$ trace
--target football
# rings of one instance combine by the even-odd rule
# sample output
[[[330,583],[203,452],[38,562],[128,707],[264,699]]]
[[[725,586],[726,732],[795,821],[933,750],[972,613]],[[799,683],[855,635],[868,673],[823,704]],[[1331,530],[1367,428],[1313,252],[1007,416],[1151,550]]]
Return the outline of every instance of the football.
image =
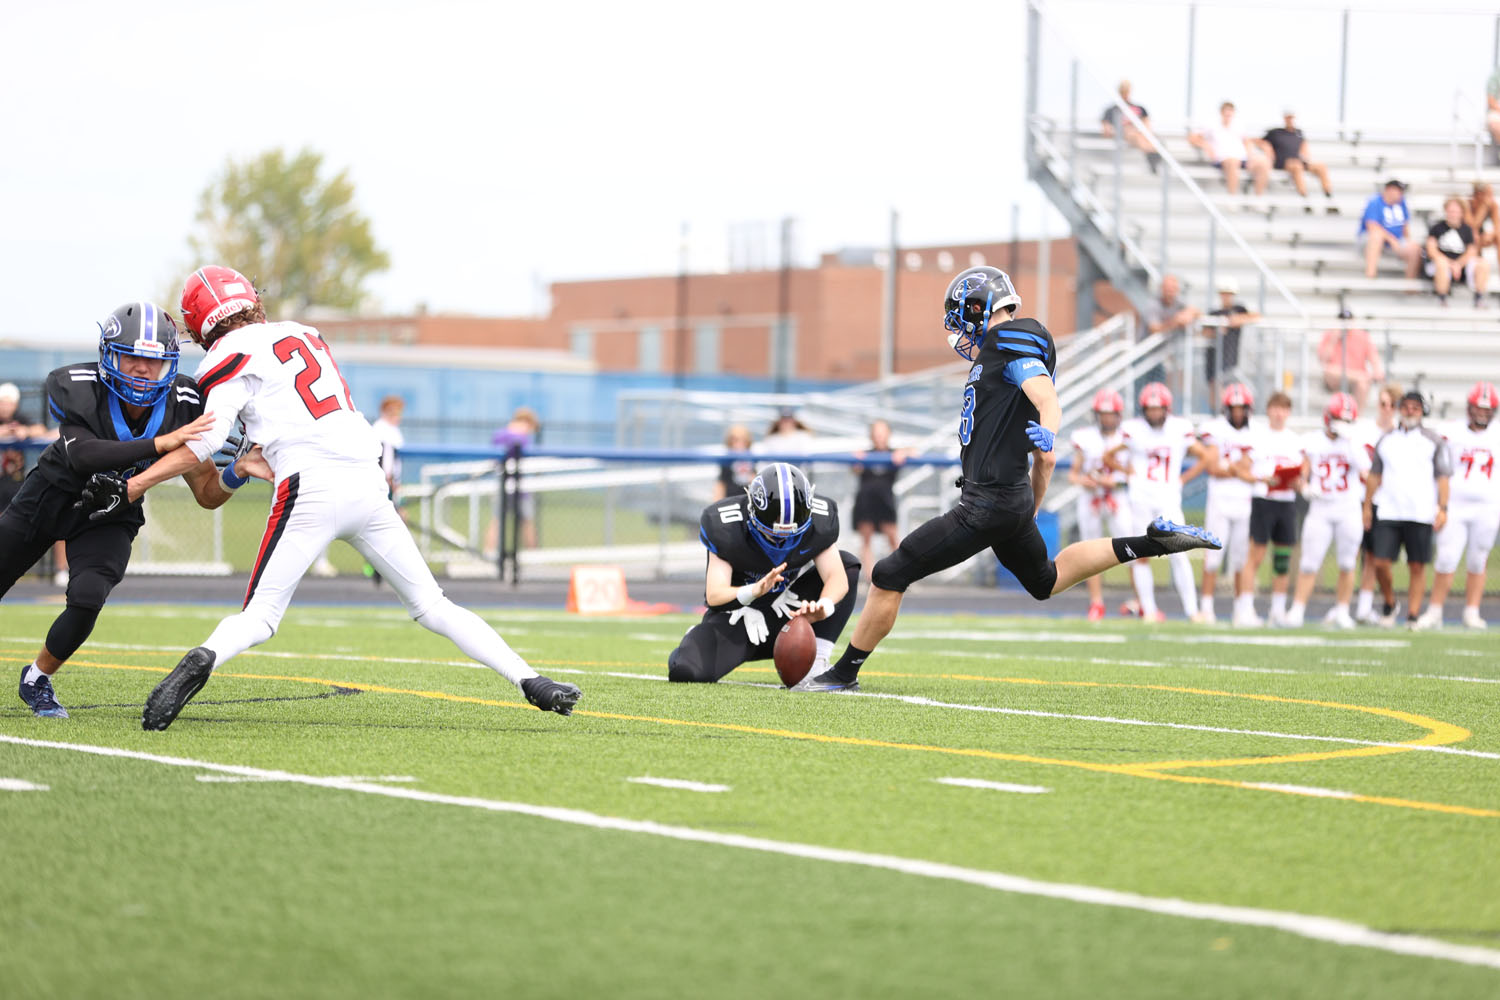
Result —
[[[774,663],[781,680],[786,687],[791,688],[804,679],[812,666],[816,653],[816,639],[811,625],[805,617],[798,616],[790,619],[781,629],[776,638],[773,650]]]

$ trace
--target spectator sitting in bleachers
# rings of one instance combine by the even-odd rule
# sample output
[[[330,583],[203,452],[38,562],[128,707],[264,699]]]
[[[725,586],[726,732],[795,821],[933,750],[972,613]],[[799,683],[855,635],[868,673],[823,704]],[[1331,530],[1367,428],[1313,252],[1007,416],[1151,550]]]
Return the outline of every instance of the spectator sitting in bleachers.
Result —
[[[1475,241],[1482,255],[1485,247],[1500,246],[1500,205],[1495,198],[1490,183],[1477,179],[1473,184],[1471,196],[1465,207],[1465,220],[1474,232]]]
[[[1473,230],[1464,220],[1465,207],[1461,198],[1454,196],[1444,201],[1444,218],[1431,226],[1424,247],[1424,272],[1432,278],[1434,289],[1442,305],[1447,306],[1452,282],[1456,279],[1466,281],[1474,294],[1475,308],[1483,307],[1488,278],[1488,264],[1480,257]]]
[[[1421,244],[1408,236],[1410,213],[1404,197],[1406,185],[1397,179],[1387,180],[1381,191],[1369,199],[1362,215],[1358,238],[1365,260],[1367,278],[1376,278],[1381,253],[1388,249],[1403,261],[1406,278],[1416,278],[1421,261]]]
[[[1202,151],[1209,161],[1223,173],[1227,190],[1232,194],[1240,194],[1240,169],[1247,169],[1251,175],[1255,195],[1264,194],[1269,180],[1271,166],[1270,161],[1258,145],[1248,137],[1241,127],[1234,122],[1235,108],[1234,103],[1226,101],[1220,107],[1220,121],[1208,128],[1191,132],[1188,141]]]
[[[1160,155],[1156,153],[1149,139],[1131,121],[1123,121],[1123,137],[1125,142],[1143,151],[1149,167],[1153,173],[1157,172],[1161,160]],[[1123,116],[1118,106],[1112,103],[1105,108],[1100,121],[1100,132],[1106,137],[1113,137]],[[1130,101],[1131,83],[1127,80],[1121,80],[1118,89],[1120,101],[1128,106],[1148,130],[1150,126],[1146,108]]]
[[[1308,144],[1302,131],[1295,124],[1295,112],[1289,109],[1283,112],[1283,126],[1268,130],[1261,141],[1272,160],[1274,169],[1285,170],[1291,178],[1298,193],[1305,198],[1308,194],[1306,176],[1309,172],[1316,176],[1320,183],[1327,202],[1327,213],[1337,214],[1338,210],[1332,199],[1332,189],[1326,164],[1311,159]],[[1303,207],[1306,213],[1313,212],[1312,204]]]
[[[1354,397],[1360,412],[1365,412],[1369,389],[1372,383],[1383,381],[1385,375],[1382,360],[1367,331],[1350,325],[1353,315],[1347,308],[1339,312],[1340,325],[1324,331],[1318,349],[1318,356],[1323,368],[1324,387],[1331,392],[1347,391]]]

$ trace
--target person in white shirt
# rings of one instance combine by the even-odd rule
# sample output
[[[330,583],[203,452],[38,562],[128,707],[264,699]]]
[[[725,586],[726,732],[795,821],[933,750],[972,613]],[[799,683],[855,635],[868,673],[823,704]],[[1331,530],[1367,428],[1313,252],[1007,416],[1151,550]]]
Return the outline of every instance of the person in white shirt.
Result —
[[[1445,525],[1437,532],[1434,584],[1428,608],[1418,620],[1422,628],[1441,627],[1443,608],[1460,561],[1467,552],[1467,574],[1462,624],[1480,630],[1486,625],[1478,610],[1485,586],[1488,557],[1500,528],[1500,477],[1495,474],[1496,457],[1500,455],[1500,427],[1491,423],[1500,397],[1493,383],[1481,382],[1474,386],[1467,398],[1468,423],[1452,428],[1446,436],[1452,472],[1450,483],[1450,511]]]
[[[1272,625],[1285,625],[1292,550],[1297,540],[1295,501],[1301,478],[1303,462],[1301,437],[1286,427],[1293,401],[1285,393],[1277,392],[1268,399],[1266,411],[1269,426],[1255,435],[1253,465],[1254,495],[1251,501],[1249,557],[1241,573],[1233,620],[1235,627],[1256,627],[1262,623],[1254,608],[1255,576],[1269,546],[1271,550],[1273,574],[1269,621]]]
[[[1164,384],[1154,381],[1143,388],[1138,399],[1142,416],[1122,422],[1120,442],[1107,452],[1109,466],[1128,475],[1128,493],[1132,522],[1142,530],[1159,516],[1182,522],[1182,464],[1187,455],[1209,462],[1204,446],[1196,440],[1191,420],[1171,415],[1172,395]],[[1185,552],[1168,556],[1172,579],[1187,617],[1197,614],[1197,596],[1191,565]],[[1130,566],[1143,620],[1157,622],[1166,620],[1155,601],[1152,571],[1144,560],[1135,560]]]
[[[150,487],[196,466],[223,446],[236,419],[245,422],[244,442],[260,445],[264,463],[255,473],[275,483],[274,501],[241,612],[225,617],[202,645],[190,650],[149,696],[141,719],[144,730],[165,730],[221,664],[273,636],[300,581],[318,554],[335,538],[347,541],[393,586],[414,622],[453,641],[463,652],[513,683],[530,703],[543,710],[569,715],[581,694],[577,686],[555,682],[536,673],[482,618],[446,598],[389,499],[387,479],[376,460],[381,448],[373,429],[357,409],[327,346],[315,329],[291,322],[269,323],[253,284],[232,268],[208,265],[192,273],[180,300],[184,324],[195,341],[207,351],[196,377],[207,411],[215,417],[214,427],[197,440],[168,453],[128,481],[128,499],[135,501]],[[230,491],[246,482],[229,465],[220,479]]]
[[[1423,396],[1414,390],[1403,395],[1399,403],[1399,424],[1377,441],[1366,486],[1363,523],[1373,532],[1372,542],[1376,576],[1386,603],[1379,623],[1387,628],[1395,623],[1396,605],[1391,566],[1404,547],[1409,571],[1408,626],[1416,629],[1425,587],[1426,564],[1431,560],[1433,532],[1442,530],[1447,518],[1451,467],[1448,448],[1440,435],[1421,424],[1429,408]],[[1372,510],[1377,493],[1381,496],[1379,520],[1375,521]]]
[[[1299,572],[1294,598],[1284,624],[1299,628],[1304,622],[1305,610],[1328,548],[1333,544],[1338,572],[1334,605],[1323,622],[1347,630],[1355,626],[1349,607],[1354,585],[1354,572],[1363,530],[1361,511],[1364,479],[1370,465],[1368,453],[1353,431],[1359,411],[1352,395],[1340,392],[1331,399],[1324,412],[1324,429],[1307,437],[1303,446],[1304,462],[1302,474],[1309,505],[1303,521]]]
[[[1263,151],[1234,120],[1236,106],[1226,100],[1220,107],[1219,122],[1206,128],[1190,133],[1188,142],[1201,150],[1211,163],[1222,171],[1228,192],[1237,196],[1240,192],[1240,169],[1247,169],[1252,177],[1254,192],[1258,196],[1266,192],[1272,164]]]
[[[1253,431],[1250,424],[1254,395],[1243,383],[1234,383],[1225,388],[1222,399],[1223,415],[1208,422],[1199,431],[1199,439],[1212,460],[1209,466],[1205,526],[1223,540],[1229,552],[1229,566],[1236,600],[1241,592],[1240,572],[1248,557],[1252,480]],[[1199,610],[1193,621],[1202,624],[1214,624],[1217,620],[1214,604],[1218,573],[1225,563],[1222,549],[1214,551],[1204,560]]]
[[[1092,402],[1095,426],[1077,428],[1070,437],[1075,452],[1069,474],[1069,482],[1080,487],[1076,511],[1080,540],[1128,534],[1129,514],[1120,487],[1124,485],[1124,476],[1106,463],[1104,456],[1120,443],[1120,427],[1123,419],[1124,401],[1119,392],[1105,387],[1096,393]],[[1100,621],[1105,614],[1100,577],[1096,575],[1087,579],[1090,602],[1087,620]]]
[[[1373,421],[1361,421],[1354,429],[1355,436],[1365,447],[1367,458],[1373,457],[1375,444],[1383,434],[1395,427],[1397,406],[1403,391],[1399,383],[1389,382],[1381,386],[1377,395],[1377,410]],[[1362,567],[1354,617],[1356,622],[1373,625],[1378,624],[1381,616],[1374,608],[1373,598],[1376,584],[1374,566],[1372,531],[1367,526],[1361,541]],[[1375,521],[1379,519],[1381,498],[1377,493],[1372,508],[1372,514]]]

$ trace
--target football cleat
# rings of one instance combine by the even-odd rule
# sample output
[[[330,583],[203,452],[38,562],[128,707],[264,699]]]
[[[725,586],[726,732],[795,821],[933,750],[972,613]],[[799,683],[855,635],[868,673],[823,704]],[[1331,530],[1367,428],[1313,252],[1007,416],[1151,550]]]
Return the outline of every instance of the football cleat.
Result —
[[[1481,616],[1477,606],[1465,606],[1461,619],[1464,626],[1473,629],[1485,629],[1488,625]]]
[[[1264,623],[1261,617],[1252,608],[1245,610],[1236,610],[1233,615],[1231,625],[1235,628],[1260,628]]]
[[[1215,612],[1211,607],[1207,608],[1200,607],[1200,610],[1190,616],[1190,620],[1193,624],[1206,625],[1213,625],[1217,624],[1217,617]]]
[[[574,684],[557,682],[541,675],[522,681],[521,688],[529,703],[544,711],[551,711],[563,715],[571,715],[574,707],[581,698],[581,689]]]
[[[48,675],[42,673],[34,683],[27,683],[25,679],[30,669],[30,664],[22,669],[19,695],[36,716],[50,718],[69,718],[69,713],[57,701]]]
[[[216,654],[204,647],[195,647],[185,655],[171,673],[158,684],[148,697],[142,716],[142,728],[148,731],[166,730],[185,706],[206,683],[213,670]]]
[[[831,669],[801,682],[794,689],[798,691],[815,692],[827,692],[858,691],[860,686],[857,678],[846,680]]]
[[[1140,613],[1140,607],[1139,603],[1136,599],[1132,598],[1122,602],[1119,608],[1119,614],[1124,617],[1138,616]]]
[[[1090,604],[1087,614],[1087,621],[1101,621],[1105,616],[1106,612],[1105,605],[1101,602],[1096,602]]]
[[[1214,549],[1222,549],[1222,543],[1215,534],[1205,529],[1190,525],[1180,525],[1168,520],[1164,517],[1158,516],[1147,528],[1146,535],[1161,544],[1168,554],[1203,548]]]

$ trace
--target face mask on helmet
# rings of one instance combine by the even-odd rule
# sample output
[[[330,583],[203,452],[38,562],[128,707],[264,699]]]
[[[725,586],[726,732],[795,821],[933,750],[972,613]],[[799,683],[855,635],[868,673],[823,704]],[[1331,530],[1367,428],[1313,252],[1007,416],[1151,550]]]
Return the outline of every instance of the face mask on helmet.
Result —
[[[1479,429],[1484,429],[1488,427],[1493,417],[1494,409],[1470,404],[1468,408],[1468,413],[1471,425]]]
[[[180,354],[177,327],[169,314],[151,302],[125,304],[115,310],[100,325],[100,381],[117,397],[127,403],[139,406],[152,406],[164,396],[176,378]],[[143,366],[132,358],[145,359],[156,364]]]
[[[963,271],[953,279],[946,291],[944,305],[944,326],[949,331],[948,344],[965,360],[973,361],[980,347],[993,315],[1007,308],[1019,310],[1022,302],[1007,274],[995,267],[979,266]]]
[[[788,463],[776,463],[761,470],[747,487],[750,535],[756,543],[774,563],[781,563],[793,551],[811,527],[813,487],[801,471]]]

